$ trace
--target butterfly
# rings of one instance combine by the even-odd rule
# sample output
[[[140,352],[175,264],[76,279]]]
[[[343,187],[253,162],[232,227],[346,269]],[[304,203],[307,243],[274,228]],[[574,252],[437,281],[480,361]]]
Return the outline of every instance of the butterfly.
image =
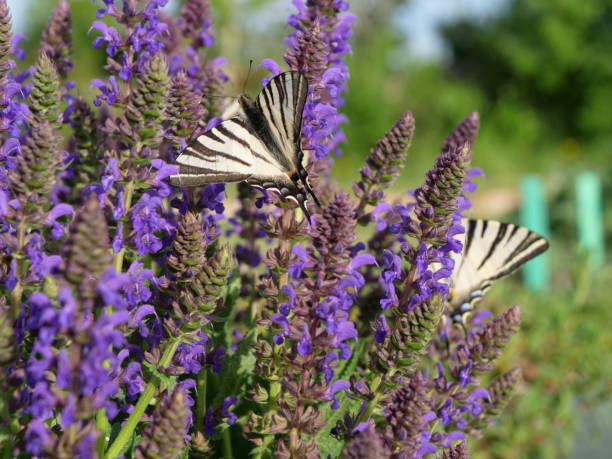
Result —
[[[475,304],[479,302],[495,280],[508,276],[518,270],[523,264],[547,250],[549,245],[546,239],[524,227],[508,223],[490,220],[472,219],[464,219],[462,222],[467,231],[462,235],[463,249],[462,253],[455,256],[455,265],[450,282],[450,316],[453,323],[464,323],[468,314],[473,311]]]
[[[304,75],[295,71],[288,71],[273,77],[266,85],[255,100],[244,94],[239,97],[234,115],[201,135],[188,145],[176,160],[179,173],[170,177],[171,183],[177,186],[200,186],[212,183],[245,182],[251,185],[279,193],[282,197],[296,202],[310,221],[307,205],[308,193],[321,206],[308,181],[308,174],[303,164],[304,154],[300,146],[303,112],[308,93],[308,83]]]

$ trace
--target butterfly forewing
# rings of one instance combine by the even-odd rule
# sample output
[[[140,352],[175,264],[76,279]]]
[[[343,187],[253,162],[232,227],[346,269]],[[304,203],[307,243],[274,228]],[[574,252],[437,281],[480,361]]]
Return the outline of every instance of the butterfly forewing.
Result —
[[[517,225],[488,220],[463,219],[463,224],[466,229],[462,254],[457,258],[451,282],[452,294],[451,308],[456,309],[466,303],[473,304],[489,289],[493,281],[513,273],[526,262],[548,249],[548,242],[542,237],[526,228]]]
[[[301,166],[301,158],[300,139],[303,111],[308,91],[308,83],[305,77],[299,72],[285,72],[274,77],[262,90],[255,102],[267,122],[268,128],[275,142],[285,157],[290,159],[294,170]]]

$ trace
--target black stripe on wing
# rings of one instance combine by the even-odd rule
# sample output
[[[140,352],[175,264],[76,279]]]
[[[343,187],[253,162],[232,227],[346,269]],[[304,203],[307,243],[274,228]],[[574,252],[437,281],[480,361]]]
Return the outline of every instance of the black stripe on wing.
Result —
[[[295,71],[288,71],[280,74],[272,78],[262,90],[256,101],[256,105],[264,115],[270,131],[276,133],[279,140],[284,145],[280,145],[286,155],[289,155],[293,166],[298,168],[301,164],[301,132],[304,107],[308,93],[308,82],[304,75]]]
[[[271,159],[275,162],[277,168],[288,173],[292,171],[294,167],[292,160],[286,154],[283,150],[283,146],[278,144],[275,140],[270,128],[266,117],[259,104],[243,96],[240,100],[246,118],[244,121],[245,127],[248,131],[253,133],[263,144],[269,154]]]
[[[508,227],[508,223],[499,223],[499,227],[496,235],[487,253],[481,262],[477,269],[481,269],[485,264],[493,255],[503,239],[506,233]]]
[[[511,274],[518,270],[522,265],[544,252],[549,248],[549,244],[547,240],[538,234],[528,230],[527,234],[521,242],[511,254],[504,260],[503,267],[491,280],[495,280]]]
[[[205,161],[215,163],[219,157],[231,162],[235,162],[247,167],[251,167],[250,163],[236,156],[224,152],[220,150],[212,150],[196,140],[196,141],[184,150],[183,154],[189,154]],[[245,148],[249,148],[247,144]]]

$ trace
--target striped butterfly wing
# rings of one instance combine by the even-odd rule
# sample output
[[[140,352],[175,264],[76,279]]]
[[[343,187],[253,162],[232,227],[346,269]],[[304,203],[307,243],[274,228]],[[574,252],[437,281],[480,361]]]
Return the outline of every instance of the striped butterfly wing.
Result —
[[[463,224],[466,229],[464,236],[464,246],[462,254],[457,257],[455,267],[451,281],[452,292],[451,309],[451,316],[454,322],[459,322],[463,320],[465,314],[473,309],[474,304],[479,301],[495,280],[508,276],[516,271],[525,263],[548,249],[548,242],[541,236],[522,226],[490,220],[470,219],[464,219]]]
[[[267,188],[280,190],[285,189],[288,194],[296,188],[290,176],[296,171],[295,160],[301,153],[295,139],[300,137],[302,114],[307,92],[307,81],[299,72],[287,72],[274,77],[264,88],[255,102],[245,95],[240,97],[231,112],[234,117],[214,127],[200,136],[186,148],[176,161],[179,166],[179,174],[170,178],[173,184],[187,186],[199,186],[211,183],[244,181]]]
[[[292,169],[289,175],[301,170],[303,155],[300,147],[301,137],[302,119],[304,107],[308,93],[308,82],[304,75],[295,71],[288,71],[273,77],[263,89],[255,101],[256,107],[261,111],[267,124],[267,129],[270,133],[273,141],[282,156],[290,161]]]
[[[247,180],[254,174],[277,175],[282,173],[280,168],[266,162],[266,147],[260,139],[252,133],[247,121],[240,115],[219,124],[201,135],[190,144],[179,156],[176,161],[179,167],[179,174],[170,177],[171,183],[177,186],[201,186],[212,183],[218,183],[235,182]]]

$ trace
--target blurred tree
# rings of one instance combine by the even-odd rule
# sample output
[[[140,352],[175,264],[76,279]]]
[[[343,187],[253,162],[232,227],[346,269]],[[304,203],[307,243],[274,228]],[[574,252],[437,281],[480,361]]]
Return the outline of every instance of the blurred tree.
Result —
[[[452,57],[448,70],[453,76],[468,80],[482,89],[487,101],[485,109],[494,113],[498,131],[515,132],[528,136],[524,141],[531,142],[542,136],[552,139],[566,149],[575,148],[575,141],[579,144],[610,140],[612,115],[609,104],[612,99],[612,61],[608,58],[612,44],[612,0],[513,0],[498,17],[485,22],[465,20],[444,26],[443,34],[452,52]],[[538,129],[522,130],[515,124],[530,122]]]

